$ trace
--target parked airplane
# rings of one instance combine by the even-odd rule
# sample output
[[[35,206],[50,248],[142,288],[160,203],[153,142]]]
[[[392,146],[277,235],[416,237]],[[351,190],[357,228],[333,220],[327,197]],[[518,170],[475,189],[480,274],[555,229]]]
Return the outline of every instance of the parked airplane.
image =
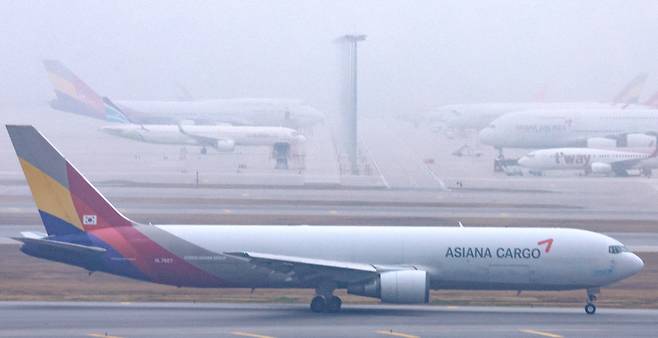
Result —
[[[479,138],[482,143],[487,144],[499,149],[506,148],[541,148],[564,147],[584,147],[607,148],[619,146],[638,147],[645,147],[656,140],[654,136],[658,131],[658,111],[650,109],[573,109],[551,110],[531,110],[506,114],[496,119],[485,128],[480,131]]]
[[[115,100],[115,102],[131,120],[137,123],[156,124],[178,124],[184,120],[192,120],[198,124],[227,123],[242,125],[307,127],[324,121],[324,115],[316,109],[297,100],[280,99],[241,98],[236,99],[185,100],[179,101],[141,101]],[[101,95],[97,93],[60,62],[55,60],[45,60],[44,64],[55,90],[56,98],[51,103],[51,107],[60,110],[100,119],[105,119],[105,109]]]
[[[428,303],[430,289],[543,290],[586,289],[588,300],[584,310],[590,315],[596,311],[594,303],[600,288],[638,273],[643,268],[644,262],[614,238],[583,230],[550,228],[378,227],[350,226],[200,226],[138,224],[121,214],[32,126],[6,126],[47,233],[25,233],[15,239],[24,243],[20,250],[32,256],[141,280],[182,287],[313,288],[317,292],[309,307],[316,312],[340,311],[342,301],[332,293],[336,289],[347,289],[348,293],[377,298],[390,303]]]
[[[117,136],[143,142],[159,144],[201,146],[201,154],[207,154],[207,146],[218,151],[233,151],[236,146],[269,146],[301,144],[307,139],[295,130],[290,128],[278,127],[243,126],[221,125],[148,125],[126,124],[117,124],[100,127],[101,131]]]
[[[611,102],[500,102],[445,105],[427,115],[431,125],[441,125],[446,128],[458,130],[480,130],[497,118],[507,113],[527,110],[584,109],[608,109],[612,107],[627,108],[650,108],[655,103],[650,99],[642,105],[637,105],[644,85],[648,77],[646,72],[638,75],[621,90]]]
[[[609,150],[604,149],[582,148],[555,148],[532,151],[518,160],[518,164],[522,166],[530,169],[534,172],[539,173],[549,170],[584,170],[586,174],[594,173],[597,174],[608,174],[613,173],[618,176],[627,176],[630,169],[639,169],[645,176],[650,176],[652,169],[658,167],[658,162],[655,160],[656,156],[656,150],[651,153],[635,151]]]

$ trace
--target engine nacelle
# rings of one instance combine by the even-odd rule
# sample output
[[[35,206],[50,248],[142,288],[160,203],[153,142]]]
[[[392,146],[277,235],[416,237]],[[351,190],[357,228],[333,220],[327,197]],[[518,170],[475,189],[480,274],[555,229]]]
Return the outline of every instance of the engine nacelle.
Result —
[[[587,147],[590,148],[613,148],[617,147],[617,140],[608,138],[600,137],[593,137],[595,138],[591,138],[587,139]]]
[[[597,162],[590,164],[592,173],[599,173],[604,174],[609,173],[612,171],[612,167],[610,164],[598,162]]]
[[[425,271],[419,270],[404,270],[402,271],[393,271],[381,273],[379,277],[365,284],[351,285],[348,288],[348,293],[358,295],[369,297],[380,298],[382,302],[388,303],[411,304],[428,303],[430,286],[429,274]]]
[[[651,148],[655,147],[656,143],[656,137],[654,136],[643,134],[628,134],[626,137],[626,146],[630,148]]]
[[[234,150],[235,146],[235,142],[232,140],[217,140],[213,146],[217,151],[222,152],[231,152]]]

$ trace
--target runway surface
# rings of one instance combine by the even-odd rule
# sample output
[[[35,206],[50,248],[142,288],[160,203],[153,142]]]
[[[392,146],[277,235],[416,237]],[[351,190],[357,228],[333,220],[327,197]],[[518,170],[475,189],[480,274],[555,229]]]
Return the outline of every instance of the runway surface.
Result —
[[[346,306],[340,314],[313,314],[303,305],[249,304],[133,303],[71,303],[7,302],[0,304],[0,337],[232,337],[477,337],[655,337],[658,327],[658,310],[625,310],[600,308],[596,315],[588,316],[579,308],[460,307],[362,305]]]

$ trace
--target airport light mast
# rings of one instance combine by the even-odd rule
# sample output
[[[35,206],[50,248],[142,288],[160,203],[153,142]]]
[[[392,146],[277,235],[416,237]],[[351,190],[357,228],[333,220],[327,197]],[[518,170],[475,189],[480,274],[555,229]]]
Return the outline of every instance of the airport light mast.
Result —
[[[358,156],[358,84],[357,78],[358,72],[358,43],[365,40],[367,36],[363,34],[348,34],[343,37],[349,44],[348,54],[349,62],[349,80],[351,86],[349,102],[349,106],[346,113],[346,121],[348,144],[347,152],[351,163],[351,171],[353,175],[359,175]]]

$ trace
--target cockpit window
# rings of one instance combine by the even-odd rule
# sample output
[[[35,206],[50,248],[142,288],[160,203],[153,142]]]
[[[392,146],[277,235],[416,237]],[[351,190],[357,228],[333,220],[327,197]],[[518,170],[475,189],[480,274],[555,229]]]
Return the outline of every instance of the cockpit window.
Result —
[[[612,254],[618,254],[624,252],[628,251],[627,250],[624,246],[620,245],[613,245],[609,246],[609,253]]]

